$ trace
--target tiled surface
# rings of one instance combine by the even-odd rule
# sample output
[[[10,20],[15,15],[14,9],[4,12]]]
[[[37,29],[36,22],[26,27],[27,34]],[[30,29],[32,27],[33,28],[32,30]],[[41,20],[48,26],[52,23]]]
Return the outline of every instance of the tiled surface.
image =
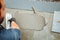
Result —
[[[39,30],[35,30],[31,29],[33,30],[29,29],[21,29],[21,35],[22,33],[21,38],[21,40],[60,40],[60,34],[51,32],[52,23],[53,17],[53,13],[43,12],[37,12],[38,14],[44,17],[45,17],[46,23],[46,27],[45,25],[41,31]],[[11,9],[7,9],[7,12],[13,13],[18,13],[16,14],[21,13],[34,13],[31,11],[27,11],[21,10]],[[16,12],[16,11],[17,11],[18,12]],[[16,15],[16,17],[17,17],[17,16]],[[21,28],[22,28],[22,27],[21,26]]]

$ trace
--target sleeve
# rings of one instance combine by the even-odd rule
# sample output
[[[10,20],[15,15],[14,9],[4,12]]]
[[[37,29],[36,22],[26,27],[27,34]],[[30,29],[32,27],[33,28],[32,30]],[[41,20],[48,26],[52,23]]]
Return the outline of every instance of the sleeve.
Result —
[[[21,38],[21,34],[20,30],[16,29],[10,29],[15,37],[15,39],[19,39],[20,40]]]
[[[20,40],[21,38],[21,37],[20,33],[21,35],[20,30],[16,29],[5,29],[7,30],[2,30],[0,33],[0,39],[7,40],[7,39],[10,40]]]

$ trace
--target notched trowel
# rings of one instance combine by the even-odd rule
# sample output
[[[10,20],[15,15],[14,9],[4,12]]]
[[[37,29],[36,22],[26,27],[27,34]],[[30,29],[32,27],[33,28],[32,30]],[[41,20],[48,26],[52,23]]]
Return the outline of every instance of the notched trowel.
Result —
[[[10,21],[8,21],[12,18],[12,14],[10,13],[6,13],[6,29],[10,29]]]

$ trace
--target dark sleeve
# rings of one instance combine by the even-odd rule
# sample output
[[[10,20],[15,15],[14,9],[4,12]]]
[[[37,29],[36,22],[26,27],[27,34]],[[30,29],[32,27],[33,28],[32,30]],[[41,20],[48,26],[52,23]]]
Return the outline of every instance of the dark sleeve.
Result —
[[[1,30],[5,29],[1,24],[0,26],[0,30]]]

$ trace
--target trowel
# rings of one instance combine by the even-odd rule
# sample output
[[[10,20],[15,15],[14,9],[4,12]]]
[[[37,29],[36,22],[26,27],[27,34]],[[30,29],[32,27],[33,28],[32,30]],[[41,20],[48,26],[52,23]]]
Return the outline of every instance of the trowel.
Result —
[[[12,18],[12,14],[10,13],[6,13],[6,29],[10,29],[10,21],[7,20],[10,20]]]

